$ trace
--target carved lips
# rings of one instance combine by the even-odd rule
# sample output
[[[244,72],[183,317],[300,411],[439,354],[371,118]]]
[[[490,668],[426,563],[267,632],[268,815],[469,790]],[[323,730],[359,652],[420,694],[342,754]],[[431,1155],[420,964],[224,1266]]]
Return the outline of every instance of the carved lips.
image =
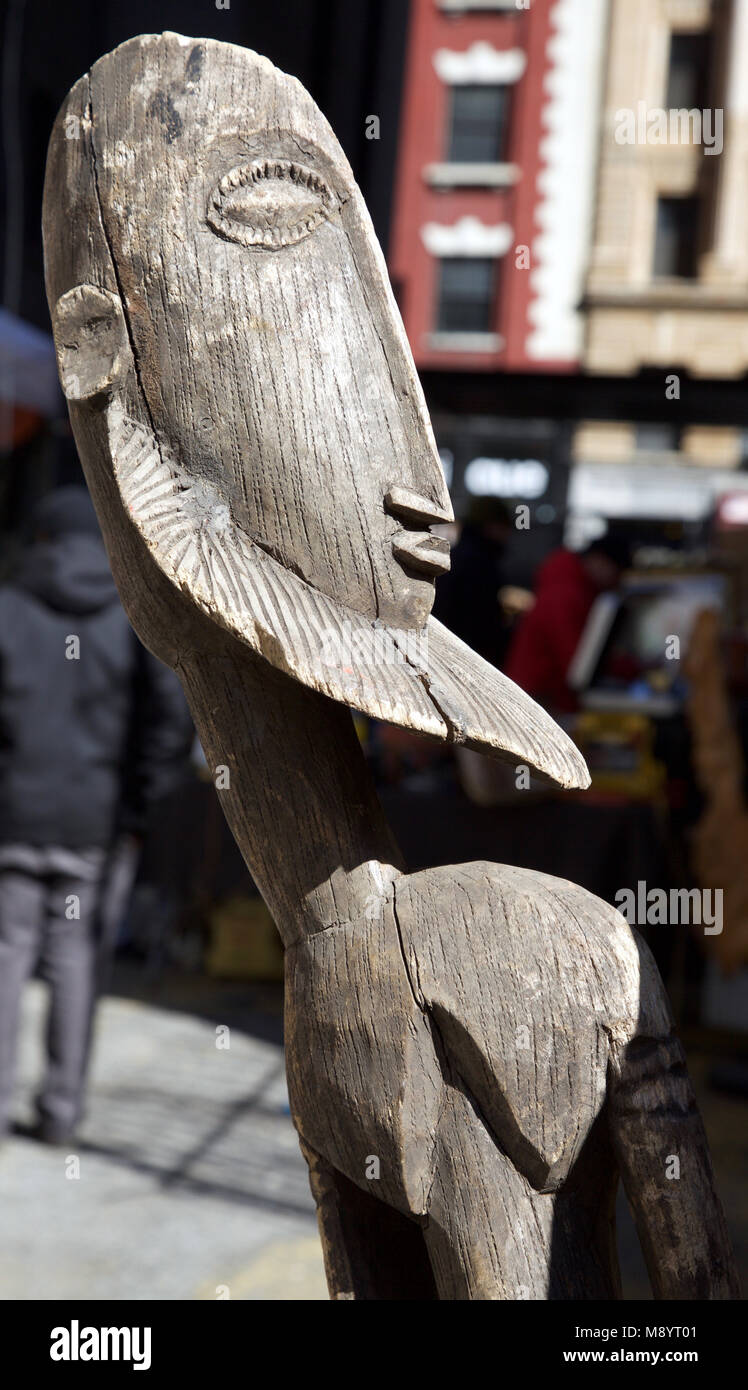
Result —
[[[396,533],[392,543],[393,554],[403,565],[435,577],[448,571],[450,567],[449,541],[444,537],[433,535],[428,528],[431,524],[451,522],[453,516],[425,498],[403,487],[392,487],[385,496],[385,508],[393,515],[415,524],[415,529],[408,528]]]
[[[273,250],[297,243],[309,235],[337,208],[337,201],[325,181],[314,171],[293,161],[265,159],[239,165],[222,177],[210,196],[206,215],[209,226],[223,238],[245,246],[255,246]]]

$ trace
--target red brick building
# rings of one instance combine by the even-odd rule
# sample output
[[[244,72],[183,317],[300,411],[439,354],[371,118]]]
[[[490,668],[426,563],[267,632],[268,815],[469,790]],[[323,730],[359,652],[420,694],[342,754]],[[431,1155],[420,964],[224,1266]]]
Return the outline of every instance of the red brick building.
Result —
[[[581,327],[577,311],[586,268],[593,198],[607,0],[411,0],[390,257],[391,271],[416,362],[424,370],[575,371],[581,349]]]

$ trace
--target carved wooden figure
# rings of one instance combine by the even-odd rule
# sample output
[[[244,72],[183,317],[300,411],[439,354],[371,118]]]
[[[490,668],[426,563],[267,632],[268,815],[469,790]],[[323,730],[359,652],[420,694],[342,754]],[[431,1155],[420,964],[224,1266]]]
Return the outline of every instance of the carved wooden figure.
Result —
[[[620,1173],[635,1215],[657,1297],[730,1298],[737,1286],[704,1136],[662,988],[649,952],[614,910],[570,882],[483,862],[408,874],[377,802],[346,707],[535,769],[568,788],[588,785],[587,767],[569,739],[536,704],[430,617],[435,577],[448,566],[447,546],[428,527],[452,517],[424,401],[370,220],[345,158],[326,121],[299,83],[250,50],[168,34],[135,38],[104,57],[72,88],[51,135],[44,203],[46,273],[59,365],[76,438],[123,601],[139,635],[182,679],[209,762],[229,770],[221,797],[227,819],[286,943],[286,1066],[292,1109],[316,1198],[331,1297],[342,1299],[606,1299],[621,1295],[614,1239],[614,1201]]]

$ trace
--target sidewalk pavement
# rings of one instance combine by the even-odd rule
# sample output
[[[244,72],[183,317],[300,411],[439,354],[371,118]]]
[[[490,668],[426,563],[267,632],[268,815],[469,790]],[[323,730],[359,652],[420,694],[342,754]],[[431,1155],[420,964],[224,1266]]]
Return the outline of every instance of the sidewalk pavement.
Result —
[[[217,1029],[227,1024],[219,1005],[214,1020],[139,1000],[108,997],[100,1004],[88,1110],[78,1141],[69,1149],[51,1149],[25,1137],[11,1136],[0,1151],[0,1299],[325,1299],[327,1295],[313,1205],[305,1166],[289,1116],[281,1044],[230,1025],[229,1047],[217,1047]],[[24,999],[17,1119],[33,1120],[33,1093],[41,1070],[45,999],[42,985],[32,982]]]

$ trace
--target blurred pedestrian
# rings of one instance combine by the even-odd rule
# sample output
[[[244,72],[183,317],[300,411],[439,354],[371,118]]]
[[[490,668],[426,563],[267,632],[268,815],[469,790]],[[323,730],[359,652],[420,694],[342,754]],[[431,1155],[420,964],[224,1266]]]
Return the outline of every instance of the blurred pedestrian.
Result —
[[[622,533],[612,531],[597,539],[580,553],[561,548],[553,551],[539,568],[535,587],[536,601],[520,622],[508,650],[505,673],[535,699],[551,711],[572,712],[577,708],[577,696],[568,683],[568,670],[578,646],[594,601],[602,592],[616,588],[630,561],[630,543]]]
[[[433,615],[442,623],[487,660],[499,667],[502,663],[510,631],[499,602],[499,591],[504,581],[502,563],[506,543],[513,530],[506,505],[496,497],[480,497],[472,500],[462,525],[459,538],[452,548],[450,571],[437,581]]]
[[[9,1128],[21,996],[24,984],[37,966],[50,987],[46,1074],[38,1099],[38,1137],[49,1142],[67,1143],[81,1117],[97,985],[116,922],[105,901],[109,879],[122,907],[123,865],[132,868],[135,842],[144,830],[149,806],[164,794],[186,760],[191,740],[191,723],[182,691],[173,673],[145,651],[133,633],[119,602],[91,501],[83,486],[68,486],[46,496],[36,509],[33,540],[12,583],[0,587],[0,1136]]]

